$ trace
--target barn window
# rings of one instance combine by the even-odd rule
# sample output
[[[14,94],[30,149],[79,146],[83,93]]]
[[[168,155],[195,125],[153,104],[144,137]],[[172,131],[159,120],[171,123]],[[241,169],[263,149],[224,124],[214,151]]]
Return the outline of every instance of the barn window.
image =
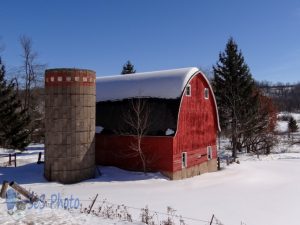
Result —
[[[209,99],[209,90],[210,89],[206,88],[204,90],[204,97],[205,99]]]
[[[187,152],[182,152],[182,168],[186,168],[187,166]]]
[[[191,96],[191,86],[189,83],[186,87],[185,94],[187,96]]]
[[[212,148],[213,147],[209,146],[207,148],[207,156],[208,160],[211,160],[212,158]]]

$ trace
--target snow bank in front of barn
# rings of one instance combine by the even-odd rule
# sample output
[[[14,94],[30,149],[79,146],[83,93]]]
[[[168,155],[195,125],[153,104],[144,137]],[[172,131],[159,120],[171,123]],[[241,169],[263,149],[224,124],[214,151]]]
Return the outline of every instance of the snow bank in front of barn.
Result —
[[[140,73],[121,75],[96,77],[96,101],[112,101],[125,99],[137,97],[146,97],[170,99],[175,99],[180,97],[187,83],[193,75],[195,75],[200,70],[195,67],[185,68],[169,70]]]

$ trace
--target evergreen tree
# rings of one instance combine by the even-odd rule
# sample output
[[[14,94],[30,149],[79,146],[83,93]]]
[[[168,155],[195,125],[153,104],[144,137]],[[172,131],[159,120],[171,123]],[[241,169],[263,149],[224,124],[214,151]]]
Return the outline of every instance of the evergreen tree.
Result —
[[[136,72],[135,68],[134,70],[134,65],[128,60],[126,64],[123,65],[123,68],[121,74],[125,75],[126,74],[132,74]]]
[[[295,117],[291,116],[288,123],[288,129],[289,133],[293,133],[298,131],[299,127],[298,128],[297,121],[293,118]]]
[[[7,83],[5,76],[5,69],[0,57],[0,147],[10,148],[23,150],[27,146],[28,142],[28,138],[29,132],[26,128],[30,122],[30,118],[28,114],[26,109],[21,110],[21,102],[17,98],[16,93],[14,89],[14,83]]]
[[[244,137],[247,131],[248,134],[252,132],[251,127],[253,123],[251,119],[253,120],[258,111],[259,106],[258,97],[254,93],[254,89],[255,85],[248,66],[245,62],[242,54],[234,40],[230,38],[226,45],[225,51],[219,54],[219,60],[215,66],[213,66],[214,77],[213,81],[213,85],[218,106],[222,130],[226,132],[231,139],[232,145],[232,157],[236,158],[236,153],[239,146],[239,138]]]

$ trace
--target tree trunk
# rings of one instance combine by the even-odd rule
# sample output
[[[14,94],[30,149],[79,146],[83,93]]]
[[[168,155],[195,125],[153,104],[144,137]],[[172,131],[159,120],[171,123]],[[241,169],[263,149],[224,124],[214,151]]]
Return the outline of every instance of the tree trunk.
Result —
[[[232,138],[232,156],[234,159],[235,160],[237,156],[237,139],[235,135],[233,135]]]
[[[143,171],[146,175],[146,164],[145,157],[142,150],[141,145],[142,137],[138,137],[138,150],[142,164],[143,168]]]
[[[250,150],[250,146],[251,145],[247,144],[246,149],[247,149],[247,153],[251,153],[250,152],[251,148]]]
[[[234,110],[233,109],[233,114],[232,129],[231,133],[232,139],[232,156],[234,160],[237,158],[237,136],[238,138],[237,132],[238,134],[237,129],[237,120],[236,115]]]

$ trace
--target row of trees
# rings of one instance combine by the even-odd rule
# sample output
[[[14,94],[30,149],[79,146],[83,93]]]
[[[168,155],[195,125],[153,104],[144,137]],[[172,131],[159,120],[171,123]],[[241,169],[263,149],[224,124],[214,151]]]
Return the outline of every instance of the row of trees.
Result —
[[[273,84],[269,82],[265,81],[261,82],[257,82],[257,84],[262,91],[268,96],[271,97],[278,108],[278,110],[283,111],[293,112],[294,111],[300,111],[300,100],[298,97],[300,94],[300,83],[291,84],[289,83],[279,83]]]

